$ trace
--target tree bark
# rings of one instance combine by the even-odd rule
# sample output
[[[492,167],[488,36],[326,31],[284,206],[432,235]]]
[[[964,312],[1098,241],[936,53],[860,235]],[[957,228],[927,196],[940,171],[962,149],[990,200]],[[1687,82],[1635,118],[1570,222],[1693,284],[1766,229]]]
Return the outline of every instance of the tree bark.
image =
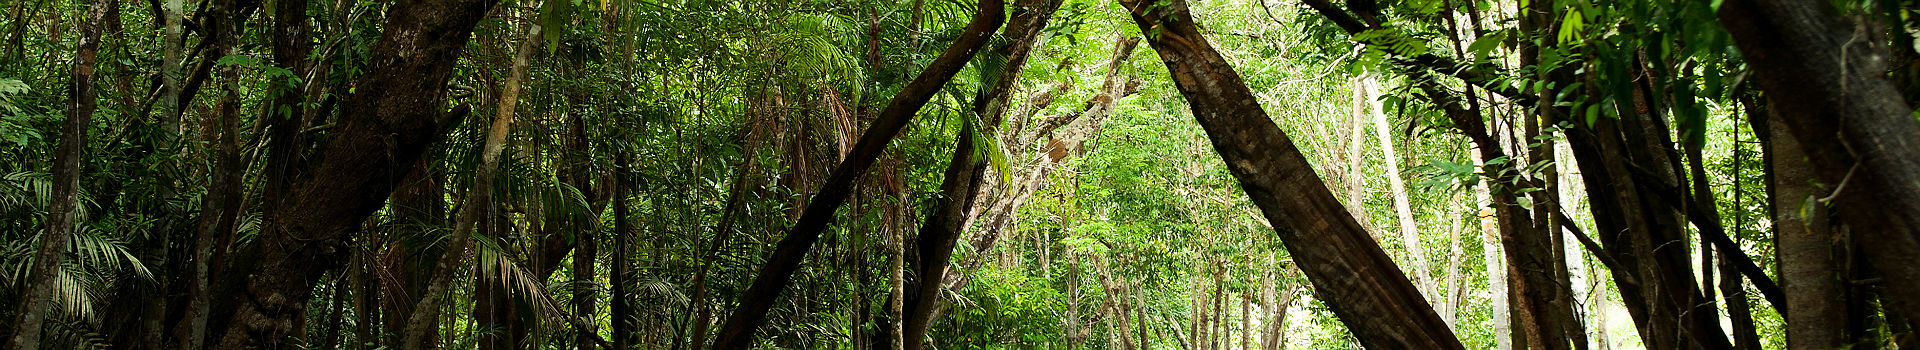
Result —
[[[1721,276],[1719,286],[1726,302],[1726,309],[1730,322],[1735,348],[1739,349],[1754,350],[1762,349],[1742,279],[1730,259],[1719,259],[1718,266]],[[1731,252],[1721,251],[1718,253],[1725,255]]]
[[[1888,312],[1920,316],[1920,123],[1911,116],[1912,108],[1885,75],[1888,51],[1884,43],[1864,25],[1844,16],[1829,3],[1809,0],[1767,1],[1738,0],[1725,3],[1717,12],[1748,63],[1754,68],[1761,89],[1767,92],[1772,121],[1784,124],[1812,161],[1816,180],[1834,187],[1809,194],[1824,203],[1831,200],[1846,214],[1842,218],[1857,236],[1866,257],[1884,278]]]
[[[1414,348],[1461,349],[1453,334],[1391,260],[1333,196],[1289,138],[1272,122],[1239,76],[1219,53],[1202,37],[1184,1],[1174,0],[1165,5],[1139,0],[1122,0],[1141,30],[1150,33],[1148,41],[1160,55],[1195,116],[1234,176],[1273,225],[1277,234],[1335,314],[1339,316],[1364,346],[1375,348]]]
[[[513,121],[522,81],[532,52],[538,48],[543,28],[537,23],[532,25],[518,47],[511,66],[509,76],[502,86],[496,111],[483,145],[480,165],[455,220],[445,251],[437,260],[436,269],[405,327],[402,348],[408,350],[419,350],[427,347],[427,337],[436,331],[436,319],[461,262],[465,260],[471,241],[472,232],[477,223],[484,219],[493,204],[493,186],[498,175],[500,157],[506,145]]]
[[[982,0],[978,11],[957,39],[917,77],[900,91],[872,123],[845,160],[835,168],[786,236],[777,244],[774,252],[762,266],[754,281],[742,295],[738,306],[722,328],[714,345],[715,349],[746,349],[754,343],[753,334],[765,320],[766,315],[787,285],[819,235],[831,221],[834,213],[850,194],[852,185],[878,158],[888,144],[923,106],[963,67],[986,42],[1005,16],[1002,0]]]
[[[1477,220],[1482,236],[1482,245],[1486,280],[1489,286],[1487,290],[1492,297],[1491,313],[1496,349],[1503,350],[1513,349],[1511,324],[1508,315],[1511,311],[1505,255],[1499,244],[1499,232],[1487,189],[1489,185],[1483,182],[1475,187]],[[1472,161],[1477,168],[1483,164],[1476,156]]]
[[[1523,162],[1506,154],[1501,144],[1486,129],[1485,122],[1465,108],[1447,91],[1422,73],[1411,70],[1410,79],[1441,107],[1457,129],[1474,143],[1479,153],[1493,210],[1497,218],[1502,245],[1508,255],[1506,261],[1516,308],[1515,313],[1529,349],[1568,349],[1570,340],[1584,343],[1582,332],[1572,318],[1570,285],[1559,282],[1557,274],[1565,265],[1555,263],[1556,255],[1552,248],[1551,236],[1558,230],[1539,230],[1530,209],[1519,202],[1521,190],[1536,183],[1534,179],[1525,178],[1515,163]]]
[[[629,163],[632,158],[624,149],[616,153],[614,162],[616,166],[612,188],[614,198],[614,238],[612,256],[609,260],[612,270],[610,275],[612,342],[614,349],[621,350],[629,349],[634,343],[635,316],[631,302],[630,281],[631,274],[629,257],[633,234],[628,219],[630,212],[628,179],[632,176]]]
[[[586,212],[579,215],[571,215],[563,222],[573,234],[574,252],[572,259],[572,277],[574,285],[572,300],[575,316],[589,318],[583,322],[577,322],[585,329],[576,329],[575,347],[580,350],[592,350],[598,336],[597,325],[593,318],[597,315],[595,290],[598,286],[596,267],[598,252],[599,210],[595,210],[597,206],[587,204]],[[568,126],[568,135],[564,145],[562,159],[566,161],[566,166],[562,171],[562,180],[581,194],[586,199],[596,198],[590,179],[591,150],[582,111],[566,111],[565,116]],[[572,105],[582,104],[577,88],[569,92],[568,99]]]
[[[53,156],[52,181],[46,218],[46,229],[41,235],[25,284],[27,290],[19,301],[13,333],[5,346],[12,350],[38,350],[47,311],[56,291],[55,280],[77,222],[81,162],[87,148],[89,128],[97,105],[94,83],[102,20],[110,13],[118,10],[119,0],[95,0],[87,7],[86,18],[78,25],[79,39],[68,88],[69,100],[67,119],[62,128],[61,138]]]
[[[1784,123],[1772,122],[1766,107],[1752,99],[1742,99],[1742,103],[1760,140],[1767,168],[1771,217],[1781,284],[1787,299],[1783,315],[1788,349],[1831,349],[1845,346],[1846,299],[1843,281],[1833,277],[1844,273],[1836,259],[1835,238],[1826,219],[1827,205],[1813,201],[1810,185],[1813,181],[1813,171],[1802,148],[1789,132]]]
[[[1388,167],[1388,178],[1394,201],[1403,248],[1410,261],[1412,282],[1429,298],[1437,296],[1432,279],[1432,267],[1421,244],[1418,223],[1413,217],[1408,193],[1403,183],[1399,166],[1400,159],[1394,147],[1390,125],[1378,99],[1378,83],[1376,78],[1370,77],[1365,80],[1367,98],[1365,105],[1375,124],[1376,133]]]
[[[358,91],[344,103],[338,126],[328,131],[326,148],[318,153],[312,173],[291,186],[288,197],[276,198],[264,230],[225,271],[234,276],[248,276],[225,301],[232,311],[224,313],[218,349],[289,348],[295,320],[301,318],[314,285],[325,271],[340,265],[353,231],[366,218],[381,207],[404,171],[388,170],[413,164],[439,135],[440,121],[448,116],[444,89],[454,62],[476,24],[493,4],[492,0],[398,0],[388,11],[384,34],[371,46],[369,63],[357,85]]]
[[[998,130],[1005,113],[1008,98],[1042,30],[1063,1],[1057,0],[1021,0],[1015,3],[1014,13],[1001,36],[1013,41],[993,49],[995,55],[1005,55],[1007,60],[994,83],[975,98],[973,109],[979,119],[965,124],[960,134],[956,136],[956,146],[935,201],[934,210],[920,231],[917,240],[917,259],[911,266],[917,278],[908,285],[902,333],[905,348],[917,350],[925,347],[925,337],[934,320],[935,310],[941,306],[939,295],[954,247],[965,228],[966,215],[976,204],[976,200],[985,181],[986,165],[983,153],[995,150],[978,150],[974,137],[987,138]]]

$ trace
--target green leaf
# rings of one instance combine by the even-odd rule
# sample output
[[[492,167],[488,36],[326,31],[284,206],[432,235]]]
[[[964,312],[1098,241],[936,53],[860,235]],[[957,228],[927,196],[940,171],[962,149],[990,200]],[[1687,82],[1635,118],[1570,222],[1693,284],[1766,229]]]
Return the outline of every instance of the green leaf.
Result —
[[[1474,56],[1475,61],[1483,60],[1491,52],[1507,39],[1507,35],[1505,31],[1501,31],[1494,34],[1480,37],[1470,44],[1467,50]]]
[[[1563,17],[1558,35],[1558,41],[1564,43],[1572,42],[1581,39],[1580,32],[1585,28],[1584,17],[1578,8],[1568,10]]]
[[[548,0],[543,7],[539,25],[542,27],[542,39],[545,43],[548,54],[552,54],[557,51],[558,45],[568,29],[567,26],[571,21],[575,5],[575,1],[567,0]]]

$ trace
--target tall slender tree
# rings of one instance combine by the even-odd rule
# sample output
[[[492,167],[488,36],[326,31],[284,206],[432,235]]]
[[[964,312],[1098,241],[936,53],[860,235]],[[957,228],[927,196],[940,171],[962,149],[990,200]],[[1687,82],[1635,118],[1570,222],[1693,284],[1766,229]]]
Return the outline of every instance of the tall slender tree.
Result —
[[[26,281],[27,291],[18,304],[12,335],[8,339],[6,347],[11,350],[31,350],[40,348],[43,327],[56,290],[55,281],[81,213],[79,205],[81,163],[88,148],[88,134],[97,106],[97,92],[94,84],[97,68],[102,23],[109,14],[118,10],[119,0],[93,0],[87,8],[84,19],[77,27],[79,39],[67,89],[70,103],[67,118],[63,124],[58,148],[55,152],[50,199],[45,230],[41,232]]]

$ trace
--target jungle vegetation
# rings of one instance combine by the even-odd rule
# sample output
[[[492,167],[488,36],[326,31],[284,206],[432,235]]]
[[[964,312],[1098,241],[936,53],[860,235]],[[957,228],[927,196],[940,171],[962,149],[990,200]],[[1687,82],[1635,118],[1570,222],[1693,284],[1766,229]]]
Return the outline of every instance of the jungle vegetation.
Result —
[[[0,18],[0,331],[7,349],[1188,349],[1920,349],[1920,70],[1920,3],[1910,0],[488,0],[4,0]]]

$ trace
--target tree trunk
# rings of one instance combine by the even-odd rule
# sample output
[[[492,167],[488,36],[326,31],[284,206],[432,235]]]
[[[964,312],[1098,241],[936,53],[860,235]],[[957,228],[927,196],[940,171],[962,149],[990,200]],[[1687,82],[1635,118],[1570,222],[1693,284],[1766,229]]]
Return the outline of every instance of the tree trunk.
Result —
[[[211,268],[215,259],[215,244],[232,239],[240,209],[243,165],[237,139],[240,96],[237,68],[232,66],[221,68],[222,86],[227,95],[219,101],[219,112],[208,120],[209,130],[218,134],[205,136],[213,139],[217,149],[212,151],[214,167],[209,174],[208,192],[203,199],[203,208],[192,246],[192,254],[187,280],[188,303],[181,324],[175,327],[178,344],[184,350],[204,349],[213,291],[210,290]],[[224,57],[237,43],[233,33],[240,28],[224,26],[213,29],[213,54]],[[232,3],[224,0],[220,7],[230,8]],[[223,21],[209,21],[213,23],[236,25]]]
[[[340,265],[357,225],[382,206],[403,172],[386,170],[413,164],[438,137],[443,118],[460,113],[447,113],[444,88],[455,62],[476,24],[493,4],[493,0],[398,0],[388,9],[384,35],[372,45],[365,73],[356,84],[358,92],[345,101],[336,127],[328,130],[326,148],[318,153],[312,174],[296,182],[285,197],[274,198],[265,227],[253,243],[238,254],[226,270],[230,276],[246,276],[227,297],[221,322],[219,349],[290,347],[294,321],[304,317],[305,306],[314,286],[325,271]]]
[[[1486,129],[1484,121],[1460,104],[1452,95],[1420,72],[1409,71],[1410,79],[1442,108],[1456,128],[1475,144],[1484,168],[1482,174],[1499,174],[1487,179],[1488,193],[1498,224],[1502,245],[1507,255],[1507,272],[1512,279],[1510,287],[1515,298],[1515,316],[1529,349],[1566,349],[1570,347],[1569,340],[1584,343],[1578,326],[1566,324],[1572,320],[1570,285],[1558,281],[1564,264],[1554,262],[1557,256],[1552,249],[1552,236],[1557,230],[1540,230],[1529,208],[1521,205],[1522,189],[1532,185],[1537,181],[1521,176],[1520,166],[1513,164],[1521,161],[1508,156],[1499,141]]]
[[[957,40],[897,95],[872,123],[856,144],[846,160],[836,167],[787,235],[777,244],[774,252],[762,266],[754,281],[742,295],[738,306],[722,328],[714,345],[715,349],[744,349],[753,345],[754,331],[765,322],[766,315],[787,285],[819,235],[832,220],[833,214],[849,195],[853,184],[875,161],[890,142],[911,119],[974,55],[986,42],[1005,16],[1002,0],[982,0],[978,11]]]
[[[1858,240],[1869,261],[1883,276],[1888,312],[1920,316],[1920,177],[1920,123],[1911,116],[1912,108],[1885,75],[1887,48],[1877,39],[1860,40],[1867,26],[1842,15],[1830,3],[1808,0],[1758,2],[1741,0],[1724,3],[1718,14],[1748,62],[1755,69],[1761,90],[1766,91],[1773,122],[1783,123],[1811,159],[1816,180],[1833,187],[1808,194],[1821,202],[1835,201]]]
[[[86,17],[78,27],[79,39],[69,84],[69,113],[62,129],[61,138],[53,157],[51,193],[46,216],[46,229],[41,235],[25,284],[27,291],[20,298],[14,330],[5,347],[12,350],[39,350],[45,318],[56,290],[55,279],[77,221],[81,163],[88,145],[88,132],[96,106],[96,93],[93,82],[102,22],[110,13],[118,10],[119,0],[94,0],[87,8]]]
[[[1741,100],[1760,139],[1767,169],[1771,218],[1781,284],[1787,297],[1783,318],[1786,322],[1787,347],[1797,349],[1831,349],[1845,346],[1846,300],[1843,281],[1833,277],[1844,273],[1836,259],[1835,238],[1826,219],[1827,206],[1814,201],[1810,186],[1814,175],[1803,149],[1788,131],[1784,123],[1772,122],[1765,106],[1749,98]]]
[[[1492,297],[1491,313],[1496,349],[1503,350],[1513,349],[1511,324],[1507,316],[1510,312],[1509,291],[1505,264],[1506,258],[1499,244],[1499,234],[1487,188],[1489,184],[1483,183],[1475,186],[1476,203],[1478,223],[1481,232],[1485,274],[1488,285],[1487,291]],[[1479,158],[1472,158],[1477,169],[1482,163]]]
[[[596,266],[598,251],[599,211],[589,204],[582,215],[572,215],[565,221],[566,227],[573,232],[574,246],[572,277],[574,285],[572,300],[575,317],[587,317],[586,322],[576,322],[586,328],[576,330],[574,345],[579,350],[592,350],[598,336],[597,327],[596,289],[598,285]],[[590,181],[591,172],[588,168],[592,161],[586,128],[581,111],[569,111],[565,113],[569,125],[567,139],[564,144],[562,159],[567,163],[561,175],[563,180],[589,200],[596,197]],[[580,97],[576,89],[568,99],[576,100]],[[581,101],[570,101],[575,106]]]
[[[979,118],[976,122],[965,123],[960,134],[955,137],[956,147],[942,181],[940,195],[935,197],[934,209],[917,237],[917,259],[911,266],[917,277],[905,292],[911,293],[903,299],[906,304],[902,333],[905,348],[917,350],[925,347],[924,338],[933,322],[934,310],[940,307],[939,292],[956,243],[964,229],[966,214],[974,207],[987,170],[984,152],[996,151],[975,149],[979,144],[973,137],[985,138],[997,131],[1005,113],[1008,98],[1024,67],[1028,55],[1037,44],[1041,31],[1063,1],[1057,0],[1023,0],[1016,2],[1014,13],[1001,36],[1013,41],[994,48],[994,54],[1006,56],[1007,61],[989,89],[983,89],[975,99],[973,109]]]
[[[609,261],[612,270],[610,275],[611,295],[611,319],[614,350],[628,350],[634,343],[635,316],[632,309],[629,277],[631,277],[629,256],[633,235],[628,219],[630,212],[628,179],[632,176],[630,168],[631,155],[624,149],[616,153],[614,162],[616,166],[612,187],[614,199],[614,238],[612,255]]]
[[[1730,260],[1724,258],[1719,260],[1718,268],[1721,274],[1719,285],[1725,300],[1735,346],[1737,349],[1754,350],[1762,349],[1743,283],[1742,278]],[[1720,251],[1723,256],[1730,252]]]
[[[1409,198],[1401,177],[1400,166],[1401,159],[1396,153],[1391,135],[1391,127],[1378,99],[1378,83],[1376,78],[1370,76],[1364,80],[1367,114],[1371,114],[1375,123],[1375,130],[1388,167],[1388,178],[1394,201],[1404,251],[1410,261],[1412,282],[1429,298],[1437,296],[1433,286],[1431,266],[1428,261],[1421,243],[1418,224],[1413,218]]]
[[[1468,208],[1461,207],[1459,194],[1457,193],[1450,197],[1448,205],[1449,210],[1447,215],[1449,239],[1451,249],[1448,260],[1445,304],[1443,318],[1453,329],[1459,329],[1458,317],[1465,296],[1462,269],[1462,264],[1465,257],[1465,249],[1462,238],[1463,230],[1460,224],[1461,219],[1458,214],[1473,212]]]
[[[1241,350],[1252,350],[1252,345],[1250,327],[1251,314],[1250,309],[1252,299],[1249,295],[1241,294],[1240,323],[1238,330],[1240,334],[1240,346]]]
[[[1160,55],[1192,111],[1232,173],[1274,227],[1276,233],[1316,287],[1318,294],[1364,345],[1371,348],[1419,348],[1458,349],[1462,347],[1453,334],[1381,248],[1333,196],[1289,138],[1272,122],[1239,76],[1219,53],[1202,37],[1184,1],[1174,0],[1166,6],[1139,0],[1122,0],[1141,30],[1153,33],[1147,40]]]
[[[162,125],[173,134],[180,134],[179,120],[171,120],[174,114],[170,112],[178,109],[180,104],[181,75],[185,37],[184,26],[184,0],[164,0],[162,13],[163,27],[163,52],[160,75],[162,88],[158,102],[160,109],[169,113],[162,113]],[[17,16],[14,18],[27,18]]]
[[[888,242],[889,266],[889,299],[887,303],[885,333],[889,341],[887,350],[902,350],[907,346],[906,329],[904,322],[905,304],[904,297],[908,291],[905,280],[906,258],[905,229],[894,225],[882,228]]]
[[[540,24],[533,24],[517,49],[507,81],[503,83],[497,108],[482,149],[480,165],[455,220],[445,251],[437,260],[436,269],[405,327],[402,348],[408,350],[419,350],[427,347],[427,337],[437,331],[436,320],[461,262],[465,261],[475,225],[486,217],[493,203],[493,186],[498,175],[500,159],[513,123],[521,82],[524,78],[527,63],[533,50],[538,49],[542,30]]]

